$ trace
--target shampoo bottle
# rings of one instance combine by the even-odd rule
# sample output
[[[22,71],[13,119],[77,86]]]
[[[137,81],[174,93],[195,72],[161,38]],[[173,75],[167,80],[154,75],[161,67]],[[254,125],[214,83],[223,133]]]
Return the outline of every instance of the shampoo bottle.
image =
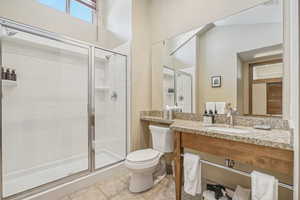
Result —
[[[5,80],[5,70],[2,66],[1,68],[1,79],[4,80]]]
[[[17,76],[15,70],[12,70],[11,77],[12,82],[13,81],[17,81]]]
[[[10,69],[6,69],[5,76],[4,80],[5,79],[6,80],[10,80],[11,78]]]

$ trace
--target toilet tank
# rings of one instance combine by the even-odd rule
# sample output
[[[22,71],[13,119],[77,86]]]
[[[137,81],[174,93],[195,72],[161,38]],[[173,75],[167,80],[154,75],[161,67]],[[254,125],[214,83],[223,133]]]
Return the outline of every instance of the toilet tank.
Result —
[[[173,152],[173,134],[170,128],[155,126],[149,126],[152,137],[153,149],[163,153]]]

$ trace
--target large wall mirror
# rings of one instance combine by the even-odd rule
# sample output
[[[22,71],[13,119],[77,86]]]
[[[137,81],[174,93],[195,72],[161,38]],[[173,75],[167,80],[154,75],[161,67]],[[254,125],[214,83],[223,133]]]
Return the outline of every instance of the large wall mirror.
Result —
[[[212,104],[219,114],[223,114],[225,105],[229,103],[236,109],[240,115],[267,116],[276,116],[280,117],[287,111],[284,103],[288,88],[286,84],[287,73],[284,69],[284,65],[283,12],[282,0],[274,0],[249,9],[234,15],[200,27],[196,29],[159,42],[152,45],[152,109],[159,109],[176,105],[182,108],[184,112],[202,113]]]

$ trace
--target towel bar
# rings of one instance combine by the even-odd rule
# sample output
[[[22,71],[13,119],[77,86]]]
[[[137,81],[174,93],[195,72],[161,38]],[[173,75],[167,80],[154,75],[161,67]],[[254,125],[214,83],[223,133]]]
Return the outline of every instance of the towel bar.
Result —
[[[200,160],[200,162],[208,165],[220,168],[236,173],[244,176],[251,177],[251,174],[246,172],[231,168],[218,164],[210,162],[206,160]],[[279,186],[287,189],[293,191],[293,186],[291,185],[279,182],[278,184]],[[184,154],[181,154],[181,156],[184,156]]]

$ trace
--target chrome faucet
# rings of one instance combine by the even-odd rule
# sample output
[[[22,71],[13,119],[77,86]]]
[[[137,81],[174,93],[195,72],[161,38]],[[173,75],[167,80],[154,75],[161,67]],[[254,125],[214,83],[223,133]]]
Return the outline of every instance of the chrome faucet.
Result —
[[[237,113],[236,109],[232,108],[231,104],[229,104],[226,106],[227,114],[227,120],[229,117],[229,127],[234,127],[234,115],[238,114]]]

